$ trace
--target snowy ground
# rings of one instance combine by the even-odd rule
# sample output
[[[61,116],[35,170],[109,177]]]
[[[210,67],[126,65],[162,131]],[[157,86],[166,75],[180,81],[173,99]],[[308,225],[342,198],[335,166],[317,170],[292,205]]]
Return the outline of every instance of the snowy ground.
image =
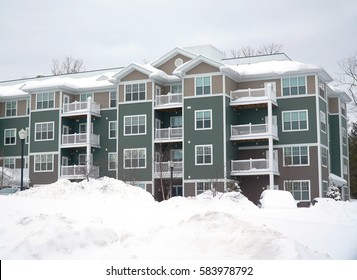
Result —
[[[259,209],[244,197],[236,193],[221,195],[214,197],[208,194],[195,198],[187,198],[177,197],[161,203],[155,202],[150,194],[139,188],[130,186],[109,177],[88,182],[74,183],[61,181],[49,186],[35,188],[10,196],[0,196],[0,259],[166,259],[170,260],[181,259],[334,259],[357,259],[357,202],[336,202],[310,208],[288,209]]]

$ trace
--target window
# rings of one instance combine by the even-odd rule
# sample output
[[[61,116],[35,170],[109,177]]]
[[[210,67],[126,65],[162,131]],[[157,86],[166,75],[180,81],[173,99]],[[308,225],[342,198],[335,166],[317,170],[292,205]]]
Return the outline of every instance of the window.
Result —
[[[26,127],[26,133],[25,144],[28,144],[29,142],[29,138],[30,132],[28,127]]]
[[[41,93],[36,95],[36,108],[40,110],[41,109],[47,109],[54,108],[54,93],[52,92],[48,93]]]
[[[329,186],[329,185],[328,181],[323,181],[322,184],[322,197],[327,197],[327,193]]]
[[[89,97],[93,98],[92,97],[92,93],[84,93],[80,94],[80,102],[86,102]]]
[[[322,147],[321,148],[321,164],[326,167],[328,166],[328,150],[326,148]]]
[[[176,116],[174,117],[170,117],[170,127],[173,128],[181,128],[182,126],[182,116]]]
[[[196,182],[196,194],[198,195],[203,193],[208,190],[211,190],[211,182]]]
[[[173,149],[170,151],[171,155],[171,160],[175,162],[181,162],[182,160],[182,149]]]
[[[53,140],[54,138],[54,122],[45,122],[41,123],[36,123],[35,126],[35,141],[48,140]]]
[[[124,135],[141,135],[146,134],[146,115],[136,115],[134,116],[125,116],[124,119]]]
[[[342,142],[343,146],[346,146],[347,148],[347,131],[343,126],[341,130],[342,136]]]
[[[322,98],[325,99],[325,83],[323,82],[319,79],[319,93]]]
[[[196,80],[196,95],[204,95],[211,94],[211,77],[207,76],[208,77],[197,77]]]
[[[115,108],[117,103],[117,101],[116,92],[114,91],[112,91],[108,94],[110,94],[110,106],[111,108]]]
[[[343,116],[346,116],[346,103],[341,103],[341,112]]]
[[[9,101],[7,102],[6,103],[6,117],[15,116],[16,116],[17,102],[15,101]]]
[[[117,138],[117,122],[115,121],[109,121],[109,139],[112,139]]]
[[[117,153],[113,152],[112,153],[108,153],[108,170],[116,170],[117,168]]]
[[[27,99],[26,102],[26,115],[29,115],[30,113],[30,99]]]
[[[175,94],[176,93],[182,93],[182,84],[178,84],[176,85],[172,85],[171,88],[171,93]]]
[[[130,102],[128,101],[132,101],[145,100],[146,96],[146,88],[145,83],[140,83],[138,84],[127,84],[125,87],[125,101]]]
[[[290,191],[292,194],[295,200],[302,201],[310,201],[310,181],[284,181],[284,186],[286,191]]]
[[[124,149],[124,169],[144,168],[146,168],[146,148],[140,148],[136,149]]]
[[[35,155],[34,164],[34,171],[36,172],[49,171],[53,171],[53,154],[38,154],[40,155]]]
[[[326,133],[326,114],[324,112],[320,111],[320,125],[321,131]]]
[[[210,165],[213,163],[212,154],[212,145],[199,145],[195,146],[195,164],[198,165]]]
[[[306,110],[301,110],[299,111],[286,111],[282,112],[283,116],[283,131],[295,131],[308,130],[308,111]]]
[[[12,128],[10,129],[5,129],[4,132],[4,145],[15,145],[16,143],[16,130],[17,132],[16,128]]]
[[[304,77],[292,77],[290,78],[286,78],[282,79],[283,92],[283,96],[303,95],[307,94],[306,89],[306,78]]]
[[[284,166],[290,166],[309,165],[309,156],[308,147],[306,146],[294,146],[290,147],[284,147]]]
[[[198,110],[200,111],[195,111],[195,128],[196,130],[207,129],[211,129],[212,127],[212,120],[211,122],[212,116],[212,110]]]
[[[15,160],[15,158],[11,157],[5,157],[4,160],[4,167],[7,168],[11,169],[15,169],[16,165]]]

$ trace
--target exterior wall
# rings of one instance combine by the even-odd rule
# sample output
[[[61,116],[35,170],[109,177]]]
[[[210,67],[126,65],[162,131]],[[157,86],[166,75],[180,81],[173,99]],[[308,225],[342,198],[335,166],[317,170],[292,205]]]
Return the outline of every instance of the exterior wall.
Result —
[[[234,90],[238,89],[238,83],[233,80],[227,76],[225,76],[225,92],[226,94],[230,94],[230,91],[234,91]]]
[[[17,116],[25,116],[27,115],[27,111],[26,104],[27,104],[26,100],[18,100],[17,105]]]
[[[101,109],[109,108],[110,104],[109,97],[110,92],[109,94],[108,90],[107,92],[100,92],[94,93],[93,100],[95,102],[99,104]]]
[[[220,74],[220,70],[217,68],[208,64],[204,63],[200,63],[200,64],[190,70],[185,74],[190,75],[200,74],[209,73],[214,73],[219,72]]]
[[[185,97],[189,97],[194,96],[195,92],[195,87],[194,89],[195,85],[194,78],[185,78],[184,81],[184,95]]]
[[[307,76],[307,94],[314,94],[318,93],[316,91],[316,76]]]
[[[34,169],[34,155],[30,155],[29,160],[29,177],[31,181],[31,186],[35,185],[50,184],[56,182],[58,179],[59,174],[58,173],[58,154],[54,154],[53,161],[53,171],[51,172],[35,172]]]
[[[171,75],[176,68],[175,63],[176,59],[180,58],[184,61],[182,62],[185,63],[189,61],[191,59],[180,54],[178,54],[166,62],[164,63],[160,66],[157,68],[159,69],[170,75]]]
[[[335,175],[339,176],[343,175],[341,173],[341,146],[339,130],[340,132],[340,126],[339,115],[329,115],[330,140],[330,167],[331,173],[335,174]]]
[[[223,131],[223,114],[222,110],[223,106],[223,96],[217,96],[212,95],[199,98],[188,98],[184,99],[184,128],[185,126],[184,141],[185,145],[184,150],[184,157],[185,179],[211,179],[224,178],[224,156],[222,152],[223,142],[224,144]],[[195,165],[195,145],[206,145],[212,145],[213,149],[213,165]],[[205,110],[212,109],[212,129],[202,130],[195,130],[195,110]]]
[[[0,102],[0,118],[5,117],[5,114],[6,102]]]
[[[153,161],[152,156],[152,152],[153,146],[152,141],[153,137],[152,132],[152,102],[135,102],[133,103],[127,103],[119,105],[119,114],[118,135],[119,139],[118,156],[118,163],[119,179],[126,181],[152,181],[152,165]],[[146,168],[132,169],[124,169],[123,154],[123,149],[132,149],[134,148],[146,148]],[[138,115],[141,114],[146,114],[146,135],[124,136],[124,116]]]
[[[147,75],[136,70],[134,70],[125,77],[120,80],[123,82],[128,81],[145,80],[149,79],[148,75]]]
[[[274,82],[276,83],[276,93],[277,97],[281,96],[281,79],[271,79],[267,80],[261,80],[245,82],[240,82],[238,83],[238,87],[235,89],[233,90],[242,89],[246,89],[250,88],[253,89],[260,88],[264,88],[265,84],[265,83]]]
[[[334,114],[338,114],[339,112],[339,102],[338,98],[329,98],[329,113]]]
[[[221,93],[223,93],[223,76],[221,75],[215,75],[213,76],[212,77],[212,94]]]

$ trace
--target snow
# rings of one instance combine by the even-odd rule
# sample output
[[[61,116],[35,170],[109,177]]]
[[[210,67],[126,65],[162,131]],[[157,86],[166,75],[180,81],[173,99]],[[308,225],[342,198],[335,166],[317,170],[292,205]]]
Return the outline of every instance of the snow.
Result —
[[[115,179],[105,177],[100,179],[73,183],[66,180],[61,180],[51,185],[33,188],[13,195],[0,197],[0,204],[2,208],[0,212],[0,259],[7,259],[147,259],[158,260],[251,259],[278,259],[282,260],[303,259],[357,259],[357,202],[337,202],[326,204],[317,203],[314,207],[289,209],[282,208],[266,209],[259,208],[238,192],[214,194],[210,191],[196,197],[175,197],[167,201],[156,202],[150,194],[140,188],[128,185]]]
[[[271,208],[290,209],[297,208],[297,203],[290,192],[281,190],[264,190],[261,195],[259,202],[260,202],[262,208]]]

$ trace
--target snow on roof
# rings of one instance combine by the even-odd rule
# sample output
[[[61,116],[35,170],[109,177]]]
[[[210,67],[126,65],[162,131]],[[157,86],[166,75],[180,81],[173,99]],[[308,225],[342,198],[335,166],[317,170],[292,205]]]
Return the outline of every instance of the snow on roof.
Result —
[[[347,185],[347,181],[344,179],[332,173],[330,173],[329,178],[332,182],[333,182],[338,186],[340,186]]]
[[[242,80],[243,79],[252,79],[267,76],[282,75],[286,75],[299,73],[304,74],[313,73],[317,73],[321,74],[322,78],[327,81],[332,81],[332,78],[324,71],[322,67],[310,64],[303,63],[296,61],[268,61],[266,62],[262,62],[249,64],[235,65],[226,65],[221,67],[221,71],[231,76],[236,79]]]
[[[346,91],[340,88],[339,87],[332,84],[328,84],[327,87],[327,93],[329,97],[337,97],[341,98],[342,101],[346,103],[351,102],[352,100],[348,94],[347,95]]]
[[[25,92],[21,89],[24,85],[24,83],[20,83],[18,84],[17,84],[9,86],[0,86],[0,98],[7,97],[14,97],[14,98],[26,96],[29,94]]]

